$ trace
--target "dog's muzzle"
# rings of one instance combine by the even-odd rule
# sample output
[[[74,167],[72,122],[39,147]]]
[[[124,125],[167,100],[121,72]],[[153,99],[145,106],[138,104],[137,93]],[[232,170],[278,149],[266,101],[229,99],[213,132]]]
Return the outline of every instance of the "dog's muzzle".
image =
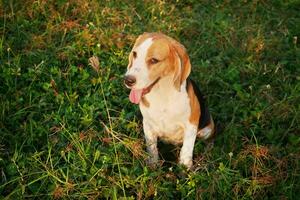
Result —
[[[135,85],[136,81],[136,78],[134,76],[130,75],[126,75],[125,77],[124,75],[124,82],[127,87],[131,87]]]

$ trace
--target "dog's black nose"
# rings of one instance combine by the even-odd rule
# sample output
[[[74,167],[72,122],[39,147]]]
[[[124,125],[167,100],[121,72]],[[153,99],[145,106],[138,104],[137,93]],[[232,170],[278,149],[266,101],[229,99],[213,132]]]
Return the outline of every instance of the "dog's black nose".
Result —
[[[136,78],[134,76],[130,75],[126,75],[124,78],[124,83],[129,87],[133,86],[136,82]]]

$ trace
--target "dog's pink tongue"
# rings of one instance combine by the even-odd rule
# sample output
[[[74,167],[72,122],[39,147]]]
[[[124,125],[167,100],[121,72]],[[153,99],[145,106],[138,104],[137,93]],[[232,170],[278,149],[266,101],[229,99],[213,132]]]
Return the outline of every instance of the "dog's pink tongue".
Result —
[[[132,89],[130,93],[129,98],[132,103],[138,104],[140,101],[142,96],[143,90],[144,89],[140,89],[136,90]]]

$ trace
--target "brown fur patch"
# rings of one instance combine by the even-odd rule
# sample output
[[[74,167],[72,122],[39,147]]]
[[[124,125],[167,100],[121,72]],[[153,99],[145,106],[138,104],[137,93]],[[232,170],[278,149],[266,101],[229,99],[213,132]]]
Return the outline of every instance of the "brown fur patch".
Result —
[[[127,68],[128,69],[130,69],[132,67],[133,57],[132,52],[130,52],[129,57],[129,62]]]
[[[198,127],[199,119],[201,114],[201,110],[199,102],[197,97],[194,92],[194,90],[192,84],[187,82],[188,86],[187,90],[189,99],[190,99],[191,114],[189,118],[189,121],[193,124]]]
[[[159,77],[170,75],[174,73],[174,60],[175,58],[170,49],[168,41],[164,38],[157,38],[150,47],[147,53],[146,58],[146,62],[152,58],[159,60],[159,62],[155,64],[147,64],[147,66],[149,70],[149,78],[150,80],[154,80],[158,78]]]
[[[150,106],[150,104],[146,98],[147,97],[142,97],[141,101],[144,105],[145,107],[149,108]]]

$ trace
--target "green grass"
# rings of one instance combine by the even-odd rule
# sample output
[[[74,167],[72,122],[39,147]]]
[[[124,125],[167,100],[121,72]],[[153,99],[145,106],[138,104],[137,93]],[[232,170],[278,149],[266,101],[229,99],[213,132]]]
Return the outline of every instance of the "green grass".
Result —
[[[192,1],[147,1],[29,0],[25,1],[3,0],[0,5],[0,199],[191,199],[297,199],[300,194],[300,34],[300,2],[296,0],[250,1]],[[192,76],[199,84],[206,95],[218,129],[217,135],[213,143],[197,141],[194,153],[195,172],[187,172],[174,161],[163,165],[154,171],[145,164],[146,155],[141,122],[137,114],[139,109],[128,101],[128,92],[121,81],[127,65],[127,56],[136,37],[145,31],[150,32],[161,31],[181,41],[187,48],[193,65]],[[88,63],[88,59],[95,55],[100,59],[99,71],[93,69]]]

